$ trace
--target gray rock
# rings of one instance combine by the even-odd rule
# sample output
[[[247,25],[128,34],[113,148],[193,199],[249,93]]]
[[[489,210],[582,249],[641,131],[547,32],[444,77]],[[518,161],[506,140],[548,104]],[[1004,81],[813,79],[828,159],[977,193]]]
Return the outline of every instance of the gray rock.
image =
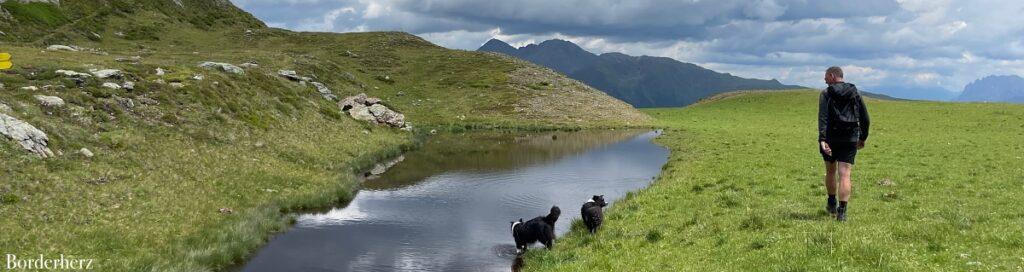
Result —
[[[35,95],[34,98],[38,100],[42,106],[47,107],[61,107],[65,105],[65,104],[64,100],[60,98],[55,96]]]
[[[289,79],[290,80],[294,81],[303,82],[313,80],[309,77],[299,76],[296,71],[292,70],[279,70],[278,73],[279,75]]]
[[[212,62],[207,61],[200,64],[199,63],[199,67],[210,69],[217,69],[221,70],[225,72],[241,75],[245,73],[244,69],[234,65],[228,63]]]
[[[79,154],[87,158],[92,158],[94,155],[94,153],[90,151],[90,150],[86,148],[83,148],[79,150]]]
[[[368,106],[370,112],[374,117],[378,117],[378,118],[386,114],[391,111],[385,106],[380,104],[375,104]]]
[[[158,68],[155,69],[155,75],[160,76],[162,76],[166,74],[166,70],[163,69],[158,67]]]
[[[137,63],[141,61],[143,57],[139,56],[133,56],[131,57],[121,57],[115,58],[115,61],[118,62],[124,62]]]
[[[259,65],[257,63],[253,62],[247,62],[239,65],[240,67],[249,69],[258,68],[259,68]]]
[[[311,82],[324,99],[326,99],[330,101],[336,101],[338,100],[337,96],[332,93],[327,87],[325,84],[318,82]]]
[[[366,98],[364,104],[368,106],[380,104],[381,103],[381,99],[377,98]]]
[[[192,78],[193,80],[200,81],[204,79],[205,78],[204,75],[200,74],[194,74]]]
[[[135,83],[131,81],[126,81],[122,86],[125,90],[132,91],[135,89]]]
[[[24,91],[38,91],[39,89],[38,87],[34,86],[28,86],[24,87],[19,88]]]
[[[129,98],[123,98],[115,95],[114,97],[115,101],[124,108],[129,109],[131,109],[135,107],[135,103],[133,99]]]
[[[9,106],[3,103],[0,103],[0,113],[9,112],[13,111],[12,110]]]
[[[68,77],[77,78],[88,78],[93,76],[87,73],[82,73],[74,71],[68,70],[56,70],[55,73]]]
[[[101,79],[112,78],[120,78],[123,76],[123,72],[121,70],[113,69],[101,69],[103,70],[99,70],[91,71],[92,74],[97,77]]]
[[[54,156],[53,152],[47,147],[48,141],[48,137],[44,132],[25,122],[0,112],[0,133],[10,139],[14,140],[25,149],[41,157],[45,158]]]
[[[137,99],[139,102],[140,103],[144,105],[159,105],[159,101],[156,100],[151,98],[145,97],[138,97]]]
[[[358,104],[356,106],[348,110],[351,117],[357,120],[371,122],[377,123],[376,117],[371,114],[368,107]]]
[[[103,87],[111,89],[121,89],[122,87],[116,83],[110,82],[106,82],[102,84],[102,88]]]
[[[76,47],[64,45],[51,45],[46,48],[46,50],[51,51],[65,51],[76,52],[80,50]]]
[[[172,88],[176,88],[175,89],[186,87],[185,86],[183,83],[179,82],[172,82],[169,84]]]

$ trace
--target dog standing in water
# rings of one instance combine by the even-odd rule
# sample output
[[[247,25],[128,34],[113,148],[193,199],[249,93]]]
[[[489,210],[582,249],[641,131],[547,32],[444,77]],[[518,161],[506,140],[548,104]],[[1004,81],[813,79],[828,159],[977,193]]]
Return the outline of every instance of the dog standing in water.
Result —
[[[525,252],[528,245],[538,241],[545,245],[546,248],[551,249],[555,238],[555,224],[560,214],[560,208],[554,205],[547,216],[539,216],[524,223],[522,218],[517,221],[510,222],[512,234],[516,244],[517,252]]]
[[[607,203],[604,199],[603,195],[594,195],[591,199],[584,203],[581,209],[581,218],[591,234],[595,233],[602,223],[603,221],[603,207],[607,206]]]

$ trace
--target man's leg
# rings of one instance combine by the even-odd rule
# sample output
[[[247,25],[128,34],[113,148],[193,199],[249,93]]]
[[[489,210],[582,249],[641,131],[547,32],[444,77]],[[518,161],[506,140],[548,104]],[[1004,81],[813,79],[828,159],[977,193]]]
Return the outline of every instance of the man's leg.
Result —
[[[836,214],[837,202],[836,196],[837,192],[837,166],[835,161],[825,161],[825,166],[826,174],[824,180],[825,185],[828,196],[826,210],[831,214]]]
[[[839,186],[838,190],[839,198],[839,206],[837,210],[837,219],[841,221],[845,221],[845,214],[848,202],[852,192],[852,185],[851,174],[853,166],[852,164],[844,162],[838,162],[838,170]]]

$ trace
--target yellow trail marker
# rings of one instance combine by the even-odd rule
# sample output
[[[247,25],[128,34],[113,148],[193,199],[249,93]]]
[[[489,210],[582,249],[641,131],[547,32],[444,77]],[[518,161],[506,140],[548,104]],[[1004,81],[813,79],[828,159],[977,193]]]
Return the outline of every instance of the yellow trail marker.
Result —
[[[0,70],[6,69],[10,69],[12,67],[11,56],[9,53],[0,53]]]

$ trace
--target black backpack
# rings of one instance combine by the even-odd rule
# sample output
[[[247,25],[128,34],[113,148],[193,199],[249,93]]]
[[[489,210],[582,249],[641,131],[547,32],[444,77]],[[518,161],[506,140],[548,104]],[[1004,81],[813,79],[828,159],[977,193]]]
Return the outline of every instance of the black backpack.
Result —
[[[832,96],[833,91],[828,91],[827,94],[829,97],[828,105],[829,113],[828,117],[831,124],[836,124],[835,128],[850,128],[859,127],[860,116],[859,115],[860,111],[858,102],[861,98],[858,91],[851,99],[847,99]]]

